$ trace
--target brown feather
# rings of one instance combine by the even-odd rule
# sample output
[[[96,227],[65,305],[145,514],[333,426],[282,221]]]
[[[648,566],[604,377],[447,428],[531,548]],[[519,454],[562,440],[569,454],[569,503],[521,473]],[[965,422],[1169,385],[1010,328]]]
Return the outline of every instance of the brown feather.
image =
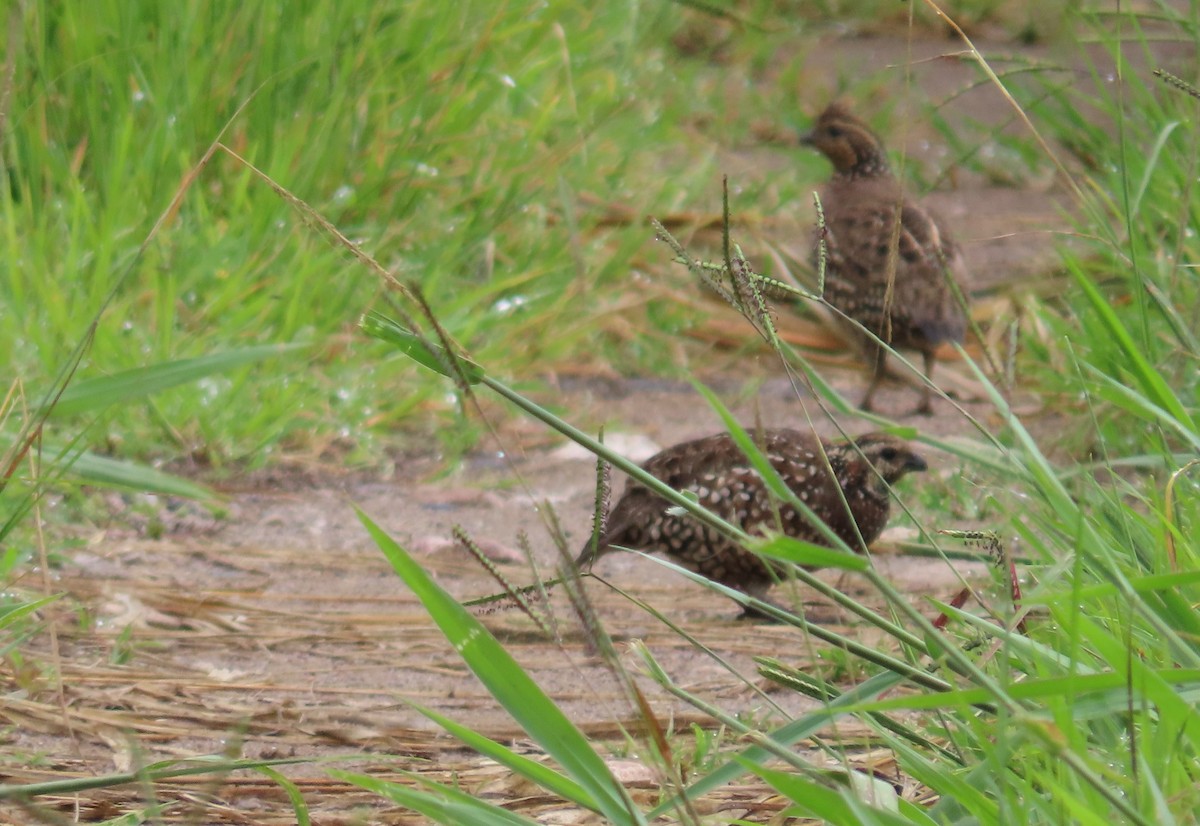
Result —
[[[804,140],[828,156],[836,171],[821,195],[826,227],[825,241],[827,254],[825,296],[828,303],[891,347],[917,349],[924,355],[927,376],[932,370],[934,350],[943,342],[964,340],[966,315],[957,295],[966,295],[967,272],[960,250],[936,216],[909,198],[890,170],[882,143],[866,124],[849,113],[843,104],[833,103],[818,118],[814,129]],[[868,409],[883,372],[883,349],[855,326],[848,324],[875,371],[861,406]],[[920,412],[930,411],[929,390],[924,388]]]

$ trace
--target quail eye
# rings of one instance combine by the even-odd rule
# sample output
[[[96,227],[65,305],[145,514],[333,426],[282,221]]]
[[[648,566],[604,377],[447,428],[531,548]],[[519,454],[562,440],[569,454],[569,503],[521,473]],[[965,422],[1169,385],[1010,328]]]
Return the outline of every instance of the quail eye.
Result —
[[[834,126],[830,126],[828,129],[828,135],[832,138],[836,139],[842,137],[844,133],[840,127]]]
[[[893,461],[897,458],[897,449],[889,446],[882,449],[880,455],[883,460],[888,462]]]

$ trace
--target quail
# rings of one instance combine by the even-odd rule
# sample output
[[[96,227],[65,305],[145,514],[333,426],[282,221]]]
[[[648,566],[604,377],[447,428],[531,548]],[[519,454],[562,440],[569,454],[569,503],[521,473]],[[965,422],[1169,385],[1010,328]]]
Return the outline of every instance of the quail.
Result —
[[[821,442],[812,434],[791,429],[771,429],[754,432],[756,443],[791,491],[852,548],[861,548],[876,539],[888,523],[890,486],[909,472],[926,470],[926,462],[904,441],[883,433],[872,433],[849,441]],[[688,514],[676,514],[668,503],[641,484],[631,481],[611,513],[598,543],[588,542],[576,561],[579,568],[587,568],[615,546],[661,553],[706,577],[763,600],[780,571]],[[672,446],[647,460],[641,467],[674,489],[693,492],[702,506],[753,535],[770,528],[816,544],[828,545],[826,538],[798,510],[776,500],[728,432]],[[745,614],[752,616],[759,613],[746,607]]]
[[[881,139],[837,101],[821,112],[812,131],[801,139],[824,154],[834,165],[834,174],[821,195],[825,221],[825,298],[831,306],[888,345],[919,350],[923,356],[925,377],[930,378],[938,345],[944,342],[962,342],[967,322],[962,304],[967,276],[960,250],[936,217],[909,198],[891,171]],[[852,324],[851,336],[860,343],[873,372],[869,387],[859,407],[871,411],[873,397],[885,373],[886,353],[883,347]],[[931,392],[926,382],[917,412],[931,413]],[[814,250],[814,262],[819,255],[819,243]]]

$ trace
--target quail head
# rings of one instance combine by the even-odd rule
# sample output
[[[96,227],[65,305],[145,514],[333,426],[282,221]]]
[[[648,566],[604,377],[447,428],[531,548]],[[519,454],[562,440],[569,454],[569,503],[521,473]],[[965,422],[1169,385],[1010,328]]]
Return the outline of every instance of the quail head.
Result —
[[[774,429],[753,432],[757,445],[792,492],[850,547],[862,550],[879,536],[888,521],[890,486],[911,471],[924,471],[928,465],[907,443],[884,433],[872,433],[850,441],[820,442],[813,434],[790,429]],[[761,599],[780,574],[779,568],[737,545],[716,530],[686,514],[676,515],[668,503],[643,485],[631,481],[611,513],[597,545],[587,542],[576,563],[589,569],[596,559],[617,546],[661,553],[708,578]],[[753,535],[770,528],[819,545],[829,544],[820,531],[797,510],[776,499],[729,434],[723,433],[669,447],[645,462],[642,468],[674,489],[693,492],[702,506]],[[746,614],[758,614],[747,607]]]
[[[834,175],[821,193],[825,222],[825,297],[829,304],[876,338],[864,334],[860,328],[850,323],[851,337],[860,343],[872,369],[872,379],[860,407],[870,411],[875,391],[885,374],[886,352],[876,339],[895,348],[911,348],[922,352],[926,379],[931,376],[938,344],[963,341],[966,324],[964,308],[966,272],[960,250],[936,217],[907,196],[891,171],[882,142],[868,126],[836,101],[825,109],[803,141],[823,153],[834,165]],[[931,413],[930,385],[924,383],[918,413]],[[819,255],[819,246],[814,251],[814,262]]]

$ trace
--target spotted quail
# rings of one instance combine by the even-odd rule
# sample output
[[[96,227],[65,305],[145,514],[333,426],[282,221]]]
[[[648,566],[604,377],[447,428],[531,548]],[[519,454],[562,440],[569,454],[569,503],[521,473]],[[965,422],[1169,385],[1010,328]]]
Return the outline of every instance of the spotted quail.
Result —
[[[906,196],[898,180],[892,175],[880,138],[838,102],[827,106],[803,141],[822,152],[833,164],[835,172],[822,194],[826,231],[825,298],[833,307],[891,346],[916,349],[923,354],[925,377],[931,376],[937,346],[944,341],[962,342],[967,322],[959,296],[965,296],[966,270],[958,246],[931,213]],[[885,373],[886,351],[855,326],[850,335],[861,344],[874,373],[860,407],[871,411],[873,396]],[[918,413],[931,413],[930,385],[924,383]]]
[[[876,539],[886,525],[889,512],[889,486],[911,471],[926,470],[926,463],[906,442],[878,432],[849,441],[823,443],[829,466],[821,458],[819,441],[812,434],[790,429],[773,429],[755,432],[756,443],[789,488],[851,548],[860,548]],[[597,558],[617,546],[659,552],[713,580],[761,599],[778,576],[761,558],[739,547],[717,531],[686,514],[674,515],[668,503],[642,485],[631,481],[610,515],[594,556],[590,540],[576,561],[581,568],[590,568]],[[816,544],[829,543],[798,511],[775,500],[742,451],[726,432],[671,447],[650,458],[642,468],[674,489],[694,492],[700,504],[750,534],[761,534],[767,527]]]

